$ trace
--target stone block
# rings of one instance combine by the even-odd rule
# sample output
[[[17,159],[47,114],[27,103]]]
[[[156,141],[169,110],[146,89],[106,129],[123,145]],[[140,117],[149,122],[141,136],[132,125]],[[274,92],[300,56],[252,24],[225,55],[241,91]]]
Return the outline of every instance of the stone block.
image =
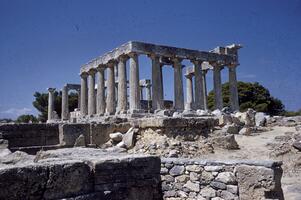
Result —
[[[80,136],[81,135],[83,135],[85,139],[85,143],[86,145],[90,143],[90,124],[60,124],[59,127],[59,135],[60,145],[64,147],[72,147],[75,145],[76,141]]]

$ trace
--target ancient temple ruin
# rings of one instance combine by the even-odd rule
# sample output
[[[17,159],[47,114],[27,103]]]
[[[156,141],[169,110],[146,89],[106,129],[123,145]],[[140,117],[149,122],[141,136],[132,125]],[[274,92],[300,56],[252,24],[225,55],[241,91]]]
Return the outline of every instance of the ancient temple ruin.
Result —
[[[203,51],[151,44],[142,42],[130,41],[101,56],[94,59],[83,65],[80,70],[80,77],[81,81],[79,93],[79,107],[76,111],[81,113],[71,115],[83,118],[90,118],[104,116],[124,114],[142,114],[147,112],[156,114],[165,109],[164,104],[162,67],[169,65],[173,67],[174,71],[174,99],[172,109],[175,112],[181,112],[185,110],[208,110],[207,99],[206,74],[208,70],[213,70],[213,76],[215,107],[217,109],[223,109],[221,72],[225,67],[229,69],[230,96],[231,110],[236,112],[239,108],[237,85],[236,68],[239,64],[238,57],[238,50],[243,46],[234,44],[224,47],[218,47],[209,52]],[[139,55],[147,55],[151,61],[151,80],[140,80],[139,73]],[[68,120],[70,115],[68,109],[68,84],[62,89],[62,120]],[[50,123],[53,118],[53,96],[54,88],[49,88],[49,100],[48,119]],[[147,111],[141,104],[143,97],[142,88],[146,88]],[[183,67],[187,83],[186,86],[186,103],[184,100],[183,77]],[[190,67],[182,65],[182,60],[189,60],[193,66]],[[127,61],[129,59],[129,76],[127,79]],[[105,81],[105,71],[107,76]]]

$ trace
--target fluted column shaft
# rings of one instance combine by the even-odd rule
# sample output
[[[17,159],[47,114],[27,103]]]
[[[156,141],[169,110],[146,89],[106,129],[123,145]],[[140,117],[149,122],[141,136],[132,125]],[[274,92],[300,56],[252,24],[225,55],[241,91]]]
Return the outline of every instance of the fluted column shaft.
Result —
[[[177,110],[183,110],[184,108],[184,103],[183,86],[182,71],[182,67],[181,60],[177,58],[176,58],[174,59],[173,59],[174,77],[174,108]]]
[[[163,90],[162,75],[162,69],[159,62],[159,57],[157,56],[152,55],[151,57],[150,55],[152,62],[152,109],[155,110],[159,109],[163,109],[163,97],[162,95],[163,93],[162,88]]]
[[[55,88],[48,88],[48,120],[52,120],[53,119],[54,105],[54,96]]]
[[[107,91],[106,106],[106,110],[107,114],[111,114],[109,115],[115,114],[116,109],[115,106],[115,77],[114,68],[115,64],[111,63],[109,63],[107,69]]]
[[[139,110],[140,108],[140,102],[139,83],[139,70],[138,55],[136,54],[130,54],[130,74],[129,87],[130,93],[129,97],[130,111]]]
[[[81,76],[81,93],[80,91],[81,96],[80,101],[81,99],[80,111],[82,116],[84,116],[88,114],[88,109],[87,105],[88,97],[87,99],[88,93],[88,85],[87,80],[88,74],[86,73],[82,73]]]
[[[104,72],[104,68],[97,68],[98,72],[98,80],[97,89],[96,106],[96,110],[97,114],[102,115],[105,113],[106,106],[105,103],[105,83]]]
[[[229,66],[229,81],[230,99],[230,106],[232,111],[238,111],[239,109],[239,103],[238,94],[237,83],[236,70],[236,66]]]
[[[126,64],[127,58],[125,57],[120,57],[118,61],[118,95],[117,102],[118,100],[117,106],[118,112],[124,113],[127,109],[127,85],[126,68]]]
[[[193,107],[193,102],[194,104],[193,97],[193,86],[192,77],[191,75],[187,75],[186,78],[186,96],[187,100],[186,101],[186,105],[185,109],[187,110],[191,110]]]
[[[206,76],[207,70],[203,70],[201,71],[202,77],[201,75],[202,79],[202,81],[203,85],[202,83],[203,89],[203,100],[204,110],[208,110],[208,106],[207,93],[207,89]]]
[[[68,97],[68,89],[66,85],[65,85],[62,90],[62,105],[61,114],[61,118],[64,122],[64,120],[68,120],[69,118],[69,112]]]
[[[95,71],[94,69],[89,71],[89,77],[88,75],[89,80],[88,95],[88,115],[92,115],[96,113],[95,90],[95,77],[96,69]]]
[[[204,109],[204,90],[202,78],[202,61],[194,61],[194,65],[195,79],[195,109]]]
[[[221,69],[223,68],[215,64],[213,68],[213,72],[214,86],[214,95],[215,109],[220,109],[220,111],[223,107],[222,90],[221,73]]]

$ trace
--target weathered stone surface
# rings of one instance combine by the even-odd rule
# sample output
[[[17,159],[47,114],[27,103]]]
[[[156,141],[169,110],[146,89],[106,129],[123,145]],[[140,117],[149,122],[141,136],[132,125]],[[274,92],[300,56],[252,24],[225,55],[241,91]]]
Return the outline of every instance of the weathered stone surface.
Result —
[[[200,194],[204,197],[208,198],[212,198],[216,196],[216,192],[213,188],[209,187],[206,187],[202,189],[201,190]]]
[[[80,135],[83,135],[85,140],[85,144],[89,144],[90,142],[90,125],[88,124],[60,124],[59,127],[59,137],[60,145],[64,147],[72,147],[74,146],[77,139]]]
[[[121,141],[122,141],[123,135],[121,132],[117,132],[115,133],[111,133],[109,136],[111,140],[112,138],[112,141],[117,143]]]
[[[223,127],[222,130],[224,133],[234,134],[238,134],[240,130],[240,126],[236,125],[238,124],[231,123],[233,124],[228,124]]]
[[[85,147],[86,145],[86,143],[85,138],[83,134],[79,135],[79,136],[76,140],[74,144],[74,147]]]
[[[187,175],[179,175],[181,176],[177,176],[175,179],[176,182],[183,182],[181,183],[185,182],[185,183],[191,178]]]
[[[300,151],[301,151],[301,141],[296,141],[293,143],[293,147]]]
[[[239,195],[241,200],[255,199],[272,198],[276,198],[283,199],[283,194],[280,181],[282,173],[282,169],[280,168],[270,169],[272,168],[258,167],[254,166],[240,165],[235,168],[239,190]]]
[[[231,135],[229,134],[227,135],[216,136],[211,138],[210,139],[210,140],[213,145],[213,146],[222,148],[227,149],[239,149],[239,146],[235,139],[235,136],[231,134]]]
[[[138,130],[133,128],[130,128],[124,135],[122,140],[124,143],[127,149],[128,148],[132,148],[134,146],[135,140],[135,134],[136,134]]]
[[[211,187],[215,189],[219,189],[223,190],[227,188],[227,185],[225,183],[214,181],[213,180],[210,184]]]
[[[194,183],[190,181],[189,181],[183,186],[189,189],[190,191],[199,192],[200,191],[200,187],[199,183]]]
[[[231,172],[222,172],[220,173],[219,173],[217,177],[216,176],[215,180],[226,184],[234,184],[236,183],[236,179],[234,174]]]
[[[187,165],[185,169],[190,172],[200,172],[204,169],[199,165]]]
[[[265,113],[261,112],[256,112],[255,117],[255,122],[256,126],[265,126],[267,121],[267,119],[266,121],[267,115]]]
[[[222,199],[228,200],[232,200],[236,199],[236,196],[230,192],[226,191],[221,191],[221,195],[220,195]]]
[[[238,192],[238,187],[235,185],[227,185],[227,191],[232,192],[230,193],[237,194]]]
[[[183,174],[185,169],[185,168],[186,167],[177,165],[175,166],[174,167],[170,169],[169,173],[173,176],[177,176]]]

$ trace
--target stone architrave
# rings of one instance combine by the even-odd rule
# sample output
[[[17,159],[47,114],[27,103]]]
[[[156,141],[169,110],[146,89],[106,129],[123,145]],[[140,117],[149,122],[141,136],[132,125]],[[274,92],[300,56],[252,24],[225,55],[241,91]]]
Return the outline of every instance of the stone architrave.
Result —
[[[62,121],[68,120],[69,118],[69,111],[68,96],[68,89],[67,85],[65,85],[62,90],[62,108],[61,117]]]
[[[88,114],[88,109],[87,105],[88,97],[87,99],[88,93],[88,85],[87,80],[88,74],[86,72],[82,72],[80,76],[81,76],[81,93],[80,91],[81,96],[80,101],[81,99],[80,112],[82,116],[84,116]]]
[[[182,72],[182,68],[181,59],[177,58],[173,58],[172,61],[173,59],[174,77],[174,106],[175,110],[181,111],[184,110],[184,103],[183,86],[183,80],[182,76],[183,76]]]

